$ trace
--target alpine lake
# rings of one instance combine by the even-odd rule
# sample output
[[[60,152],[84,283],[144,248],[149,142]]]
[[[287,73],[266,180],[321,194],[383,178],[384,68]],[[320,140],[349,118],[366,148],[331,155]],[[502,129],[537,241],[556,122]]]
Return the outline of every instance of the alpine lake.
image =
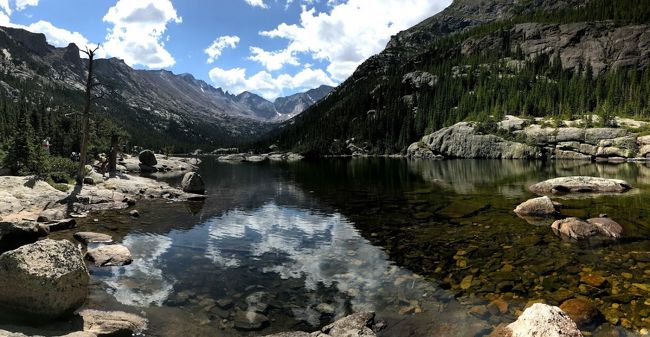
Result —
[[[134,262],[126,267],[91,268],[91,290],[85,308],[139,313],[148,319],[147,336],[257,336],[291,330],[313,331],[351,312],[374,311],[386,325],[380,336],[486,336],[501,322],[512,322],[529,304],[542,301],[556,306],[571,298],[586,298],[598,311],[581,325],[586,336],[641,336],[650,328],[650,164],[638,163],[608,164],[604,163],[479,160],[417,161],[385,158],[327,159],[289,163],[223,163],[206,156],[198,170],[206,184],[208,199],[203,202],[171,203],[160,201],[138,202],[139,218],[130,217],[127,210],[96,213],[80,221],[78,229],[53,234],[55,239],[70,238],[77,231],[108,233],[131,250]],[[562,217],[592,218],[604,213],[624,227],[623,239],[575,241],[556,235],[549,226],[553,219],[532,224],[516,216],[512,210],[520,203],[536,196],[527,190],[530,185],[550,178],[577,175],[624,179],[635,188],[620,195],[552,197],[563,205]],[[41,327],[55,332],[61,326]],[[165,178],[178,185],[180,178]]]

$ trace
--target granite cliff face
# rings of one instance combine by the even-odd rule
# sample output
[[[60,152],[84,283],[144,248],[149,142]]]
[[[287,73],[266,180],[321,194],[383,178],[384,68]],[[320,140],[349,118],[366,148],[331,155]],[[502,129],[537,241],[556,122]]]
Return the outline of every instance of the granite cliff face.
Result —
[[[612,69],[618,69],[624,67],[646,67],[650,61],[650,25],[617,26],[611,22],[583,22],[570,24],[550,24],[530,23],[518,24],[504,35],[489,35],[478,38],[471,38],[463,42],[460,47],[462,55],[469,57],[495,51],[503,46],[507,35],[513,52],[517,47],[529,60],[544,54],[551,58],[559,58],[564,69],[576,70],[589,64],[596,75]]]

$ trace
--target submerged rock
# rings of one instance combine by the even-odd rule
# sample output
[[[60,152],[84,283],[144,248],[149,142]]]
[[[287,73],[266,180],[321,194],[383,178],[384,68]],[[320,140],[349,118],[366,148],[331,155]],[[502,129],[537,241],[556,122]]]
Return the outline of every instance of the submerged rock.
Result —
[[[555,214],[557,212],[556,205],[549,197],[545,196],[526,201],[515,208],[514,212],[521,215],[536,216],[547,216]]]
[[[608,218],[595,218],[587,220],[586,222],[578,218],[571,217],[566,219],[555,221],[551,227],[558,233],[574,239],[582,239],[590,237],[597,236],[608,238],[619,238],[622,236],[623,228],[616,222]]]
[[[205,185],[203,180],[201,176],[197,173],[193,172],[190,172],[185,174],[181,183],[181,188],[185,193],[204,194],[205,192]]]
[[[577,176],[571,177],[562,177],[552,179],[532,185],[529,189],[534,193],[540,194],[542,195],[560,193],[620,193],[628,191],[632,188],[630,184],[623,180],[611,179],[595,177]]]
[[[538,337],[542,336],[547,337],[581,337],[583,336],[577,326],[566,313],[559,308],[540,303],[536,303],[524,311],[516,321],[506,326],[501,324],[489,337]]]
[[[27,315],[30,319],[40,317],[48,319],[57,318],[71,313],[84,303],[88,290],[89,274],[80,252],[72,243],[66,240],[57,241],[46,239],[0,255],[0,306],[17,315]]]
[[[564,311],[578,326],[585,326],[591,324],[598,315],[598,311],[593,303],[589,300],[585,298],[574,298],[568,300],[564,302],[560,305],[560,309]]]
[[[600,233],[607,236],[615,238],[619,238],[622,236],[623,230],[622,226],[616,222],[611,219],[604,217],[596,218],[588,219],[587,222],[597,227]]]
[[[98,233],[90,232],[78,232],[73,235],[75,239],[83,244],[87,245],[91,243],[112,243],[113,239],[110,235]]]
[[[130,251],[124,245],[106,245],[93,249],[89,249],[86,254],[86,259],[95,264],[94,265],[99,267],[112,266],[121,266],[130,264],[132,261],[132,257]]]
[[[582,239],[598,235],[599,232],[596,226],[581,220],[577,218],[567,218],[567,219],[555,221],[552,225],[552,229],[561,234],[569,237],[575,239]]]
[[[146,328],[147,320],[137,315],[119,311],[111,312],[85,309],[78,313],[83,318],[83,328],[84,332],[92,333],[98,336],[128,336],[137,335],[143,332]]]
[[[265,315],[252,311],[247,311],[237,310],[234,317],[234,327],[239,330],[252,331],[259,330],[263,328],[268,324],[269,320]]]

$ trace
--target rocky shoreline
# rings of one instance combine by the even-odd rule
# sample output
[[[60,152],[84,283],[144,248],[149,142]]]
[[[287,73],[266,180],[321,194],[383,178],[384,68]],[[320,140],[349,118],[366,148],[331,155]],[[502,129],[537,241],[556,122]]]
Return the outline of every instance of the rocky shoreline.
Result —
[[[118,173],[111,175],[101,174],[95,169],[100,165],[88,166],[84,185],[70,185],[66,191],[62,191],[32,177],[0,176],[0,275],[0,282],[5,285],[0,290],[0,307],[5,315],[9,315],[12,323],[24,322],[30,325],[36,322],[40,324],[63,318],[73,317],[83,323],[83,331],[75,332],[64,336],[106,336],[139,334],[146,329],[146,319],[137,315],[116,311],[110,312],[86,309],[77,311],[84,303],[88,294],[90,275],[85,261],[99,267],[127,265],[133,261],[127,247],[113,243],[112,237],[106,234],[87,232],[76,233],[74,238],[85,246],[80,249],[69,241],[44,239],[50,232],[77,227],[75,219],[87,216],[89,212],[133,208],[129,213],[133,218],[140,215],[134,207],[140,199],[163,199],[173,201],[199,201],[205,199],[205,188],[201,177],[196,172],[198,161],[186,158],[169,158],[155,155],[149,151],[143,151],[138,157],[124,156],[120,161]],[[167,183],[130,173],[146,173],[161,172],[184,175],[180,188],[173,187]],[[25,336],[27,335],[0,330],[0,336]]]
[[[526,119],[507,115],[504,120],[497,123],[493,129],[484,130],[480,122],[461,122],[425,136],[418,142],[412,144],[407,151],[407,157],[430,159],[456,158],[493,159],[540,159],[620,162],[633,161],[645,161],[650,159],[650,136],[641,135],[641,131],[648,126],[647,122],[616,118],[614,122],[618,127],[591,127],[583,120],[562,121],[546,120],[540,118]],[[592,116],[591,121],[598,122],[598,116]]]

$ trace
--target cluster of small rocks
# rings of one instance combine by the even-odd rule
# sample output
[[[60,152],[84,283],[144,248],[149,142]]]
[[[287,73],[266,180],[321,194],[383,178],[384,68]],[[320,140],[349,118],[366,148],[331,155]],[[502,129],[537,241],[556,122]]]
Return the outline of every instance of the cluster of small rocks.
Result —
[[[575,177],[564,177],[552,179],[532,185],[529,190],[538,194],[587,194],[622,193],[631,189],[630,184],[622,180],[577,176]],[[571,217],[554,221],[550,227],[558,234],[573,239],[584,239],[592,237],[599,237],[619,239],[623,233],[623,227],[603,214],[597,218],[592,218],[585,221],[575,217]],[[514,208],[515,213],[530,223],[543,224],[549,219],[560,215],[561,204],[553,201],[547,195],[526,201]]]

